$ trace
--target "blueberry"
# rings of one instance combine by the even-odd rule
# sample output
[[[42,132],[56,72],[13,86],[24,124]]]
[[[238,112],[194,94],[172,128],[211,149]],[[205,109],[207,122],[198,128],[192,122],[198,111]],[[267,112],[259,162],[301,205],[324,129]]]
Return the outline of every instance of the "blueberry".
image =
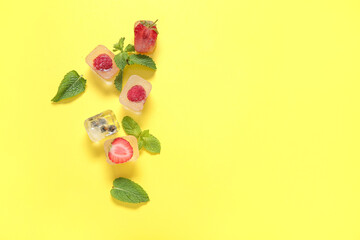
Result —
[[[114,125],[110,125],[108,130],[111,132],[115,132],[116,130],[116,126]]]
[[[107,126],[101,126],[100,129],[102,133],[106,132],[108,130]]]

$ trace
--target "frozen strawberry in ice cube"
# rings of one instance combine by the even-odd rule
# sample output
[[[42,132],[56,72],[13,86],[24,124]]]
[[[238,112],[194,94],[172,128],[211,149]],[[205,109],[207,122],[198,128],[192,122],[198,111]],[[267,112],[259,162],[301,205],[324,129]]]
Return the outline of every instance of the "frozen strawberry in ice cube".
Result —
[[[108,164],[115,164],[124,163],[130,161],[135,161],[139,156],[139,154],[137,138],[133,136],[129,135],[130,136],[125,136],[107,140],[104,144],[104,148],[106,155]]]
[[[108,83],[110,84],[114,77],[118,74],[119,70],[119,69],[114,61],[114,54],[108,49],[104,46],[103,45],[99,45],[86,57],[86,61],[88,65],[92,68],[92,70],[96,73]]]
[[[142,20],[135,22],[134,31],[134,46],[136,51],[140,53],[150,53],[154,51],[158,34],[158,32],[156,24],[157,20],[155,22],[146,20]]]
[[[140,77],[136,75],[132,75],[128,80],[123,89],[120,95],[119,99],[120,103],[124,105],[126,107],[136,112],[141,112],[148,96],[149,95],[152,88],[152,87],[151,83]]]

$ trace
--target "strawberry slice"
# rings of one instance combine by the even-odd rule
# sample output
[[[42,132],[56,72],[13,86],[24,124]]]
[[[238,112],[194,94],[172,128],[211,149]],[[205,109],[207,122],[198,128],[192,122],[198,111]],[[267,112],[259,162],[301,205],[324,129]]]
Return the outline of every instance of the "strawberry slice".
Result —
[[[108,157],[110,161],[116,164],[121,163],[123,163],[129,161],[133,156],[133,148],[129,142],[123,138],[119,138],[121,137],[114,139],[111,143],[110,149],[108,153]]]
[[[142,20],[135,22],[134,31],[135,37],[134,42],[134,46],[136,51],[140,53],[149,53],[153,51],[155,47],[156,42],[158,33],[156,25],[157,19],[155,22],[143,20]]]

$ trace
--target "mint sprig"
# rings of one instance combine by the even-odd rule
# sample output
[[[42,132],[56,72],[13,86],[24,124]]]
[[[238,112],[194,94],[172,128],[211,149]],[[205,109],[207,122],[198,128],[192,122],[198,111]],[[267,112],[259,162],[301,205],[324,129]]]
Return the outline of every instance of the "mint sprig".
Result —
[[[114,60],[117,66],[120,70],[119,74],[116,78],[117,82],[115,80],[115,85],[118,90],[121,91],[122,89],[122,83],[123,71],[127,65],[131,65],[136,64],[148,67],[154,70],[157,70],[156,65],[152,58],[146,55],[140,54],[136,54],[135,51],[134,45],[130,44],[129,44],[124,48],[124,43],[125,39],[123,36],[117,43],[113,45],[114,49],[112,50],[115,52],[119,51],[121,52],[116,55],[115,54]]]
[[[123,37],[118,41],[119,42],[113,45],[114,49],[113,50],[114,52],[119,51],[123,52],[124,40],[126,39]]]
[[[69,72],[65,75],[58,88],[57,94],[55,96],[51,101],[55,102],[75,96],[85,91],[86,81],[83,77],[78,74],[75,70]]]
[[[114,180],[112,189],[110,191],[111,195],[116,199],[124,202],[133,203],[149,202],[149,197],[148,195],[141,186],[134,182],[128,179],[120,177]]]
[[[122,52],[120,53],[116,55],[115,54],[114,60],[116,64],[120,70],[124,70],[125,67],[128,63],[128,59],[129,57],[127,52]]]
[[[122,126],[126,134],[134,136],[137,137],[139,150],[143,147],[148,151],[152,153],[160,153],[161,149],[161,145],[159,140],[154,136],[149,133],[149,130],[146,130],[142,131],[140,127],[131,117],[127,116],[125,116],[122,121]]]
[[[134,45],[130,44],[128,44],[124,50],[126,52],[135,52],[135,50]]]

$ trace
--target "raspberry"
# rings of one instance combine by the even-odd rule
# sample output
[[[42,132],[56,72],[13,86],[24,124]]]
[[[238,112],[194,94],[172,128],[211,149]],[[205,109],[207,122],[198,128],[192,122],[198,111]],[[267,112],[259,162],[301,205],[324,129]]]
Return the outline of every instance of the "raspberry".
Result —
[[[128,100],[132,102],[139,102],[145,99],[146,97],[146,92],[144,88],[140,85],[135,85],[128,91],[127,96]]]
[[[110,70],[112,68],[113,62],[112,64],[112,59],[106,54],[100,54],[93,60],[93,64],[96,69],[99,70],[103,71]]]

